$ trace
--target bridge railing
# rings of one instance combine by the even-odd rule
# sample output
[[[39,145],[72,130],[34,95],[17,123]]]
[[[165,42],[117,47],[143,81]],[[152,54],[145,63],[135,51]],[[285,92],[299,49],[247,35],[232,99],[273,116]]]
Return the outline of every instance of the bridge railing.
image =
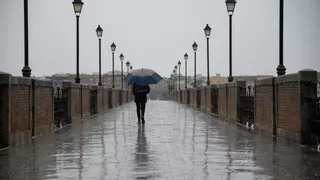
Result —
[[[69,125],[83,121],[90,120],[91,116],[132,101],[132,94],[128,90],[112,89],[104,87],[92,86],[81,84],[77,84],[70,82],[57,83],[50,80],[45,80],[17,77],[4,73],[0,73],[0,149],[13,145],[23,144],[32,139],[41,136],[50,135],[55,131]],[[127,94],[126,99],[123,94]]]
[[[276,77],[269,77],[257,79],[253,83],[240,80],[229,83],[212,85],[199,88],[191,88],[186,90],[174,91],[170,96],[171,100],[188,105],[190,107],[198,109],[214,115],[220,119],[238,124],[253,130],[259,130],[273,135],[282,137],[314,147],[320,147],[319,127],[319,97],[317,97],[317,85],[319,84],[317,71],[308,70],[304,70],[297,73]],[[176,96],[177,93],[183,93],[186,100],[181,102]]]

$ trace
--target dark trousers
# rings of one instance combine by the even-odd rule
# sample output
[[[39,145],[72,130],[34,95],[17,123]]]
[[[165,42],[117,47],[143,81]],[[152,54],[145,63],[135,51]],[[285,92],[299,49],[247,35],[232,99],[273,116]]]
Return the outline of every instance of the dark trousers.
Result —
[[[138,119],[140,120],[141,117],[144,117],[145,111],[146,103],[140,102],[136,102],[137,112]]]

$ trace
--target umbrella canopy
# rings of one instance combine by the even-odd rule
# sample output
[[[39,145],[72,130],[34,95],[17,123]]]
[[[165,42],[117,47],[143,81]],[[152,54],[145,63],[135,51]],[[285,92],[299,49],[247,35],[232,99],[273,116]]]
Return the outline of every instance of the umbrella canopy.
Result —
[[[144,69],[137,69],[128,74],[125,78],[125,81],[130,85],[134,84],[141,85],[157,84],[159,81],[163,79],[159,74],[154,71],[150,69],[146,69],[142,68]]]

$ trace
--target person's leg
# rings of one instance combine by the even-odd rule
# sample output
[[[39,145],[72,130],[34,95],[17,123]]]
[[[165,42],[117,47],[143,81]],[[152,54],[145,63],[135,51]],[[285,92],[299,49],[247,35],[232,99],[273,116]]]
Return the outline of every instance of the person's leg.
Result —
[[[136,103],[136,108],[138,120],[138,122],[139,124],[140,120],[141,114],[140,116],[141,104],[137,102]]]
[[[141,112],[142,116],[141,117],[143,125],[145,123],[144,114],[145,116],[145,111],[146,103],[141,103]]]

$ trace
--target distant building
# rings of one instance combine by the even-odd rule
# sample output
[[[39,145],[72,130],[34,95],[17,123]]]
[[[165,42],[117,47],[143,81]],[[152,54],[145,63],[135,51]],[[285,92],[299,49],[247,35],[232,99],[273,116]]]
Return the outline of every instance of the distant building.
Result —
[[[103,76],[103,78],[102,82],[103,86],[110,88],[112,88],[112,71],[111,71],[107,73],[106,72]],[[122,71],[114,71],[114,82],[115,88],[121,88],[122,79],[121,72]],[[123,88],[125,89],[127,86],[124,79],[127,74],[126,72],[123,72]]]
[[[237,81],[241,80],[246,81],[246,85],[249,86],[254,86],[254,83],[255,79],[265,78],[272,77],[274,76],[270,75],[261,75],[253,76],[249,76],[245,75],[247,76],[233,76],[234,80],[235,81]],[[224,77],[220,75],[222,74],[217,73],[215,76],[211,77],[210,76],[210,80],[211,84],[221,84],[228,83],[228,77]]]
[[[44,78],[49,79],[50,79],[54,81],[54,85],[57,86],[61,86],[63,81],[69,81],[74,82],[76,75],[67,73],[68,74],[55,74],[51,76],[47,76]],[[81,84],[90,85],[98,85],[99,81],[99,75],[96,73],[92,73],[94,74],[80,74]],[[102,77],[102,85],[105,87],[112,88],[112,71],[101,75],[103,76]],[[121,79],[122,81],[121,75],[121,71],[116,71],[118,70],[114,71],[114,82],[115,88],[121,88]],[[124,80],[123,83],[123,87],[126,88],[126,84]],[[125,77],[127,73],[125,72],[123,72],[123,78]]]
[[[228,78],[226,77],[222,77],[220,73],[217,73],[215,76],[211,77],[210,78],[210,83],[213,84],[223,84],[228,82]]]

